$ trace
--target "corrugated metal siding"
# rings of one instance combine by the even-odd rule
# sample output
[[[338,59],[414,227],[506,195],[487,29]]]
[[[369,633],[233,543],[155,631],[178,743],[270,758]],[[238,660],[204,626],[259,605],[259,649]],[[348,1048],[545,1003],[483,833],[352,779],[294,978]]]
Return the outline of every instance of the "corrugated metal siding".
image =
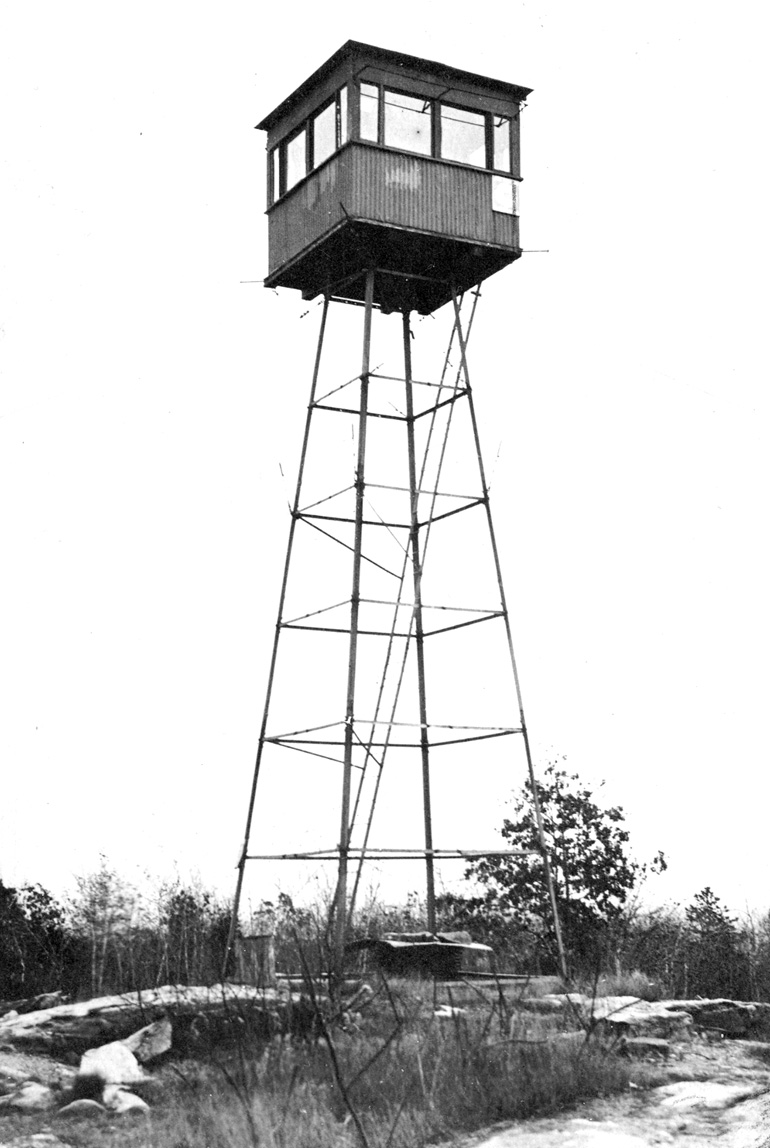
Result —
[[[480,170],[444,164],[427,158],[412,156],[354,144],[349,150],[351,155],[349,197],[345,204],[347,211],[358,218],[436,233],[446,236],[515,246],[515,219],[492,211],[491,173]]]
[[[344,217],[342,205],[347,197],[348,171],[351,149],[347,147],[295,189],[281,202],[275,205],[269,214],[269,267],[271,273],[315,241]]]
[[[270,210],[269,217],[269,267],[271,273],[299,254],[348,215],[359,219],[427,232],[447,237],[513,247],[518,247],[518,219],[492,210],[492,173],[351,143]]]

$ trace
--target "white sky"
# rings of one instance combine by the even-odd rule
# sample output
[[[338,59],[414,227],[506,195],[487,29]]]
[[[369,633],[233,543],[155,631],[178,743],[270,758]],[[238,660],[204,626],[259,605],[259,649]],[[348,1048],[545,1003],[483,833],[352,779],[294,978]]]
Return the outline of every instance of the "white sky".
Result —
[[[231,891],[258,733],[287,527],[286,501],[299,447],[318,310],[248,282],[265,274],[264,139],[252,126],[350,37],[535,88],[523,117],[522,244],[530,253],[486,286],[471,361],[529,723],[539,763],[558,757],[624,807],[637,855],[666,851],[671,872],[650,890],[651,899],[684,899],[709,883],[731,908],[766,907],[768,626],[766,318],[768,307],[766,16],[759,3],[661,2],[415,4],[75,3],[7,3],[0,14],[0,196],[0,535],[2,539],[0,665],[0,875],[5,882],[39,881],[58,891],[105,853],[125,874],[198,870],[206,883]],[[498,826],[504,811],[494,802],[488,825]]]

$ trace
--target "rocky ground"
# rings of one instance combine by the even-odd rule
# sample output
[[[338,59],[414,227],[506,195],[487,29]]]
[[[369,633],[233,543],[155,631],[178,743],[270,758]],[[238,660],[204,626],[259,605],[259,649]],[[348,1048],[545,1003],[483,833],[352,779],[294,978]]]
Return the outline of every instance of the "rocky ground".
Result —
[[[632,1148],[680,1143],[688,1148],[770,1148],[770,1005],[727,1001],[671,1001],[651,1003],[628,997],[591,998],[562,994],[517,1001],[521,1009],[563,1017],[563,1032],[553,1038],[581,1044],[587,1040],[601,1043],[608,1055],[629,1057],[640,1069],[627,1092],[582,1104],[577,1110],[494,1129],[465,1141],[469,1148]],[[247,1004],[275,1024],[292,1012],[291,993],[266,995],[244,988],[184,989],[173,987],[152,992],[24,1011],[13,1010],[0,1017],[0,1148],[55,1148],[63,1144],[121,1144],[126,1119],[151,1120],[153,1108],[161,1110],[168,1082],[163,1064],[181,1036],[188,1042],[202,1023],[208,1041],[224,1008],[231,1021],[235,1004],[241,1017]],[[133,1028],[139,1012],[149,1023]]]
[[[633,1084],[626,1093],[586,1102],[573,1111],[502,1127],[469,1138],[462,1148],[650,1148],[661,1145],[677,1144],[689,1148],[770,1148],[770,1042],[727,1037],[719,1030],[688,1026],[667,1040],[668,1049],[639,1054],[650,1072],[646,1084]]]

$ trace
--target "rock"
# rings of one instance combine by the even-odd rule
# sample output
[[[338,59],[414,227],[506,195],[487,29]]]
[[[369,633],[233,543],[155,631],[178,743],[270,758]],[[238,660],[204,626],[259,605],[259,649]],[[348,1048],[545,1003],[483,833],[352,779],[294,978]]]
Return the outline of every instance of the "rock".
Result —
[[[77,1099],[61,1108],[56,1114],[57,1118],[92,1118],[106,1114],[107,1110],[104,1106],[96,1101],[88,1099]]]
[[[740,1037],[747,1035],[753,1029],[757,1010],[750,1004],[741,1004],[735,1003],[728,1007],[705,1008],[699,1011],[697,1015],[696,1024],[703,1029],[717,1030],[725,1036]]]
[[[622,1037],[617,1052],[630,1057],[654,1056],[664,1059],[668,1057],[670,1049],[670,1044],[666,1039],[651,1037]]]
[[[113,1084],[129,1084],[142,1081],[146,1078],[135,1056],[125,1044],[119,1041],[86,1051],[82,1056],[77,1078],[88,1077],[100,1079],[104,1085]]]
[[[654,1089],[656,1097],[662,1097],[661,1106],[668,1108],[683,1109],[704,1108],[710,1110],[721,1110],[729,1108],[740,1102],[756,1096],[765,1091],[764,1085],[732,1084],[726,1084],[714,1081],[680,1081]]]
[[[668,1002],[649,1002],[634,998],[618,997],[607,997],[594,1000],[576,1007],[586,1023],[600,1021],[606,1030],[616,1035],[665,1038],[688,1039],[692,1028],[692,1018],[688,1013],[671,1008]]]
[[[157,1058],[170,1050],[172,1045],[172,1025],[170,1019],[163,1018],[139,1030],[121,1042],[136,1058],[141,1065]]]
[[[0,1016],[4,1020],[10,1020],[27,1013],[51,1008],[63,1004],[67,999],[64,993],[58,990],[50,993],[40,994],[34,997],[11,1001],[0,1002]]]
[[[45,1111],[54,1106],[55,1102],[55,1095],[52,1089],[47,1086],[34,1081],[26,1081],[17,1088],[11,1095],[4,1098],[2,1103],[4,1108],[25,1112],[34,1112]]]
[[[110,1085],[105,1088],[103,1102],[109,1110],[118,1115],[148,1115],[150,1111],[148,1104],[138,1096],[116,1085]]]
[[[560,1014],[564,1012],[565,1008],[565,999],[562,997],[549,994],[542,997],[523,998],[518,1004],[524,1010],[541,1014]]]
[[[0,1066],[0,1095],[9,1094],[17,1090],[19,1086],[29,1080],[30,1073],[21,1069],[17,1069],[4,1066]]]
[[[48,1132],[42,1132],[29,1135],[24,1135],[17,1137],[10,1141],[2,1141],[2,1148],[67,1148],[67,1146],[53,1134]]]
[[[433,1015],[435,1018],[443,1020],[450,1019],[465,1015],[467,1010],[464,1008],[451,1006],[448,1004],[444,1004],[434,1011]]]

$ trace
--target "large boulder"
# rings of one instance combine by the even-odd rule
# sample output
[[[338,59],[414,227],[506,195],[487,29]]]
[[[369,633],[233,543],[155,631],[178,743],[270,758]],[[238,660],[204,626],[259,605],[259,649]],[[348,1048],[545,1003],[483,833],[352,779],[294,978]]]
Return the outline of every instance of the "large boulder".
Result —
[[[172,1026],[170,1018],[163,1018],[144,1027],[121,1042],[136,1058],[141,1065],[156,1059],[171,1049],[172,1043]]]
[[[103,1102],[106,1108],[117,1115],[148,1115],[150,1110],[147,1102],[133,1093],[116,1085],[109,1085],[104,1089]]]
[[[144,1081],[145,1075],[134,1054],[123,1042],[118,1041],[89,1050],[82,1055],[75,1086],[78,1091],[78,1081],[84,1079],[101,1081],[102,1086],[117,1084],[130,1084]]]
[[[33,1081],[27,1081],[22,1084],[10,1095],[2,1098],[0,1106],[4,1108],[21,1112],[36,1112],[45,1111],[53,1107],[56,1101],[55,1095],[52,1089],[46,1085]]]
[[[593,997],[577,993],[571,993],[543,999],[558,1002],[558,1009],[567,1016],[571,1015],[585,1029],[600,1029],[609,1036],[671,1038],[688,1039],[692,1028],[692,1018],[688,1013],[673,1007],[671,1002],[648,1002],[631,996]]]
[[[75,1100],[61,1108],[56,1114],[56,1118],[62,1118],[66,1119],[75,1118],[95,1118],[106,1114],[107,1110],[103,1105],[94,1100],[85,1098]]]

